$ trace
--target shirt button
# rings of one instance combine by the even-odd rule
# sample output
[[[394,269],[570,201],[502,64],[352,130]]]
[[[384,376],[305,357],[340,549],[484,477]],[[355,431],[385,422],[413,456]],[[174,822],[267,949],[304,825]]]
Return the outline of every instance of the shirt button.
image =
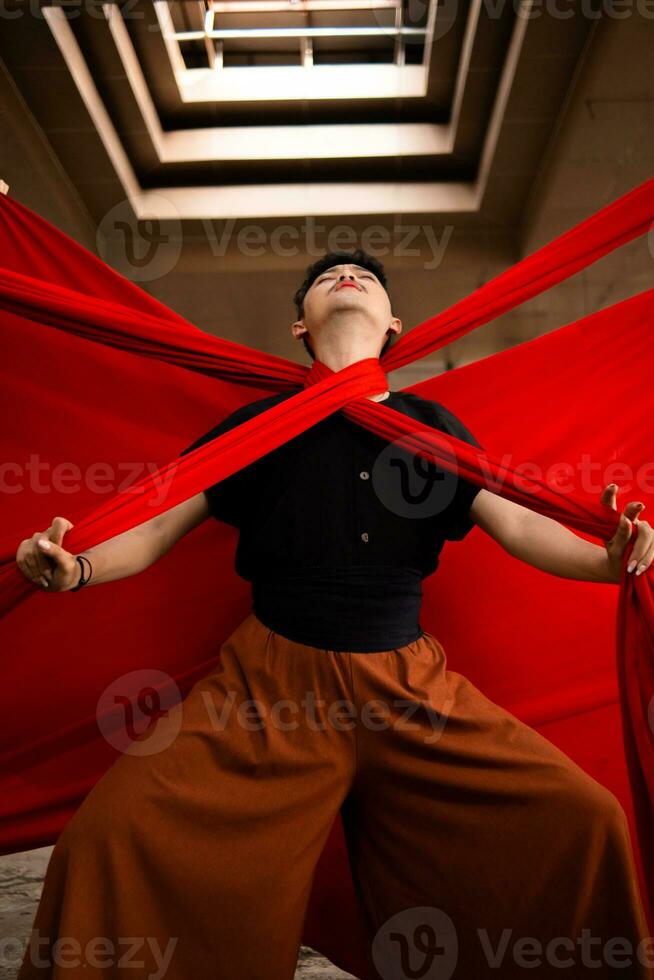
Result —
[[[358,474],[362,480],[367,480],[369,477],[369,473],[366,471],[362,471]]]
[[[367,532],[363,532],[361,535],[361,537],[362,541],[367,542],[368,542],[369,538],[369,536]]]

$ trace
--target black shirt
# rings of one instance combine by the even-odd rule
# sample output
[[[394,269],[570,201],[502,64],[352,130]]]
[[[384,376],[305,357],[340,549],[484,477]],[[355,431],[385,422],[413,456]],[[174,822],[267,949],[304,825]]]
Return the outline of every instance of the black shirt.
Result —
[[[296,641],[327,649],[367,652],[389,649],[408,644],[423,634],[419,622],[423,578],[435,571],[445,540],[461,540],[475,525],[467,513],[479,487],[357,425],[339,410],[224,480],[204,490],[212,516],[240,529],[235,559],[235,572],[252,583],[253,611],[270,628]],[[398,390],[379,402],[478,447],[480,443],[457,417],[440,403]],[[303,389],[299,388],[260,399],[240,408],[181,451],[181,456]]]

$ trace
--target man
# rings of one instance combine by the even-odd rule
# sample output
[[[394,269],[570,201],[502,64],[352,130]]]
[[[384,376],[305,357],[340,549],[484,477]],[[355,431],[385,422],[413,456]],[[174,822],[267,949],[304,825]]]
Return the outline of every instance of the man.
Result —
[[[221,665],[196,684],[183,702],[144,734],[160,751],[122,755],[98,781],[56,843],[19,979],[48,976],[119,976],[118,937],[141,937],[139,978],[161,971],[174,980],[289,980],[293,977],[313,873],[335,817],[341,812],[367,944],[369,977],[525,977],[541,956],[539,978],[567,966],[571,976],[613,977],[616,939],[632,951],[619,965],[624,978],[653,977],[625,813],[616,798],[547,740],[491,701],[462,675],[447,669],[444,647],[419,623],[422,579],[435,570],[445,540],[460,540],[477,524],[515,557],[560,577],[617,583],[634,522],[638,530],[632,558],[642,570],[653,561],[654,535],[635,501],[626,506],[614,538],[599,547],[544,517],[399,451],[337,412],[233,475],[154,519],[85,552],[92,568],[89,586],[132,575],[149,566],[209,515],[239,528],[236,571],[252,583],[253,610],[220,648]],[[298,316],[291,328],[296,341],[334,371],[383,352],[403,327],[393,312],[382,265],[363,251],[329,253],[312,265],[295,297]],[[21,543],[16,558],[25,575],[52,591],[67,591],[79,583],[80,565],[60,544],[71,523],[57,517],[49,530]],[[444,405],[389,389],[369,397],[479,446],[472,434]],[[189,451],[294,393],[285,392],[242,407],[182,451]],[[74,940],[78,961],[65,962],[55,940]],[[99,935],[112,950],[99,966],[92,943]],[[615,509],[615,485],[608,486],[600,499]],[[36,962],[38,939],[46,939],[45,966]]]

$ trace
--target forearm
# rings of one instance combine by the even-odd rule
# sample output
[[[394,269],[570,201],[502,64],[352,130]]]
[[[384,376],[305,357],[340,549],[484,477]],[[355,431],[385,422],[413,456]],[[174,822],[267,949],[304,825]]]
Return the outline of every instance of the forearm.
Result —
[[[92,565],[92,575],[86,587],[105,583],[137,574],[151,565],[167,551],[170,545],[161,534],[147,522],[78,553],[88,558]],[[85,570],[88,574],[88,567],[85,562]]]
[[[587,541],[556,521],[534,511],[526,510],[514,534],[505,546],[506,550],[514,556],[539,569],[564,578],[616,584],[610,572],[607,552],[604,546]]]

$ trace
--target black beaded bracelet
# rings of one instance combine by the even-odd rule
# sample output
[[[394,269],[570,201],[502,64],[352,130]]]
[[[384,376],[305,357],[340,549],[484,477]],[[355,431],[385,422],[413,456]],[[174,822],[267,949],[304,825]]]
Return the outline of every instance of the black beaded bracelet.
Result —
[[[86,556],[78,555],[75,560],[80,564],[81,573],[80,578],[76,586],[68,591],[75,592],[84,586],[90,580],[92,573],[92,566],[90,561]],[[85,579],[85,571],[83,561],[87,562],[89,566],[89,572],[87,577]]]

